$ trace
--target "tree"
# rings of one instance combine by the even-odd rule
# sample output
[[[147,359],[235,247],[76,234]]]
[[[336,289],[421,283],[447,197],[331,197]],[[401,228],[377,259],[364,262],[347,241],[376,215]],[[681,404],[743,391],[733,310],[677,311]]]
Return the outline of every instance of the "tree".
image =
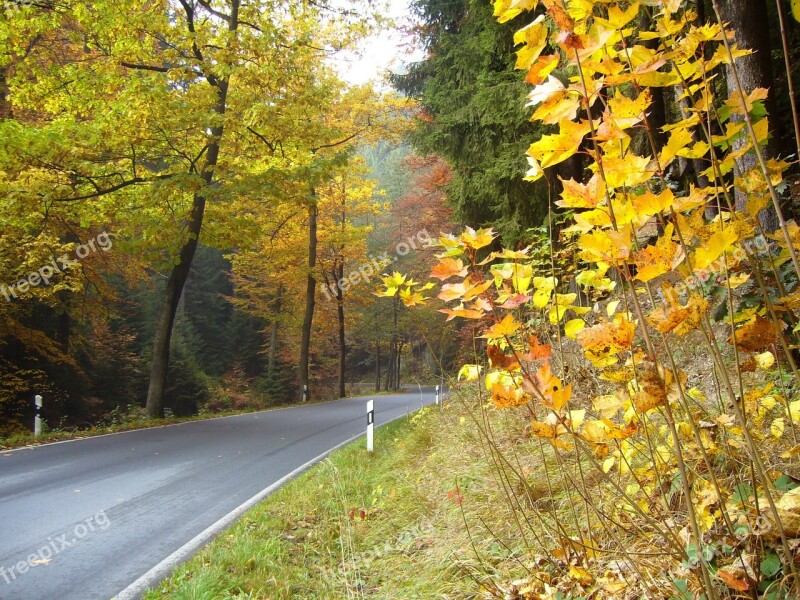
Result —
[[[537,129],[530,122],[524,99],[526,92],[524,75],[514,70],[513,47],[513,27],[497,23],[493,17],[491,4],[482,0],[416,0],[410,7],[420,22],[415,33],[429,54],[425,59],[409,66],[407,73],[393,77],[392,82],[400,91],[420,100],[422,112],[416,133],[412,137],[416,149],[422,155],[437,154],[446,159],[452,168],[452,180],[448,186],[448,196],[459,220],[477,226],[492,224],[499,228],[505,240],[512,244],[523,238],[526,228],[539,224],[547,213],[547,188],[543,183],[533,184],[522,181],[527,167],[523,153]]]
[[[175,6],[132,0],[123,15],[115,2],[70,2],[52,9],[26,9],[22,17],[3,24],[8,37],[28,52],[4,71],[8,91],[3,94],[13,111],[37,109],[41,116],[34,124],[11,131],[15,123],[3,123],[14,142],[5,173],[17,172],[28,185],[13,197],[17,206],[41,206],[44,213],[79,212],[88,223],[105,219],[122,224],[119,234],[139,241],[130,248],[158,261],[170,270],[155,337],[147,405],[150,416],[162,414],[172,331],[176,313],[202,232],[213,245],[222,245],[233,236],[239,210],[254,198],[262,198],[273,183],[263,175],[278,162],[298,163],[290,139],[314,132],[315,124],[297,119],[292,130],[281,132],[282,149],[263,161],[244,162],[271,132],[252,133],[266,113],[278,113],[299,101],[286,93],[318,80],[325,54],[354,42],[368,31],[371,11],[345,18],[325,4],[286,5],[265,1],[244,4],[237,0],[215,3],[180,0]],[[321,85],[312,86],[314,95],[325,94],[330,77]]]

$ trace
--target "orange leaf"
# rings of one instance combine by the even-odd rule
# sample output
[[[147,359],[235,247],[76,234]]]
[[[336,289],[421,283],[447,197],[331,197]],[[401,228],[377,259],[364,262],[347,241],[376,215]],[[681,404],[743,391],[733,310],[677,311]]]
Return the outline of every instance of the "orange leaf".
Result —
[[[536,336],[531,335],[529,339],[529,354],[532,358],[532,360],[545,360],[551,356],[552,348],[549,344],[541,344]]]
[[[564,387],[561,380],[552,374],[549,363],[544,363],[534,376],[534,383],[535,387],[541,394],[546,405],[558,411],[568,402],[571,396],[571,384]]]
[[[460,259],[448,258],[444,258],[431,270],[431,276],[439,279],[443,281],[453,276],[466,277],[468,273],[468,270]]]
[[[542,437],[549,439],[555,439],[557,436],[556,430],[556,426],[552,425],[542,422],[536,421],[532,421],[531,426],[531,430],[533,434]]]
[[[487,354],[493,368],[501,368],[509,371],[521,368],[520,364],[514,356],[504,354],[498,346],[494,344],[489,344],[487,347]]]
[[[492,386],[492,400],[497,408],[504,408],[520,406],[525,404],[530,401],[530,397],[521,387],[511,386],[506,386],[498,383]]]
[[[738,577],[734,574],[721,569],[717,572],[717,576],[730,588],[739,591],[744,592],[750,589],[749,582]]]
[[[508,314],[502,321],[491,326],[481,338],[490,339],[503,339],[517,331],[521,327],[521,323],[517,322],[512,314]]]
[[[482,310],[466,309],[462,307],[454,310],[450,309],[440,309],[438,311],[448,315],[447,322],[457,317],[460,317],[468,319],[482,319],[485,313]]]
[[[777,341],[778,337],[778,332],[774,324],[769,320],[757,315],[754,321],[745,325],[736,331],[728,341],[732,344],[735,342],[740,349],[748,352],[758,352],[764,350]]]
[[[613,322],[606,322],[581,330],[577,335],[577,340],[584,349],[586,357],[595,364],[604,366],[610,363],[616,362],[616,360],[609,361],[610,357],[631,348],[634,339],[635,325],[627,320],[623,315],[618,315]]]

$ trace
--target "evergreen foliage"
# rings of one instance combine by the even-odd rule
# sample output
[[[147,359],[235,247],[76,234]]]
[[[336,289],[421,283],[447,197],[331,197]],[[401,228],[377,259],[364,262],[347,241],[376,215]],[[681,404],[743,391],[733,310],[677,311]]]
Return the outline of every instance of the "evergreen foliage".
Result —
[[[522,181],[526,171],[525,152],[536,131],[525,105],[527,87],[520,72],[514,70],[513,27],[507,24],[498,24],[492,15],[492,4],[479,0],[415,0],[411,9],[422,23],[418,33],[428,52],[427,58],[410,66],[407,73],[393,77],[393,85],[402,92],[420,100],[423,111],[417,131],[411,137],[419,153],[442,155],[450,164],[454,172],[448,195],[458,218],[474,227],[492,225],[500,231],[506,244],[519,242],[527,228],[540,224],[547,213],[547,189],[545,183],[533,184]]]

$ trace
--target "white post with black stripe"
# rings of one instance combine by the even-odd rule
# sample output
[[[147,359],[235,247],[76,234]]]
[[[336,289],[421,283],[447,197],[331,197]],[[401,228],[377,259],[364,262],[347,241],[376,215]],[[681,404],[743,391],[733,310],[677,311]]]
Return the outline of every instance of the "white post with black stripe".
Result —
[[[42,424],[41,413],[43,405],[43,397],[40,395],[36,395],[34,399],[35,403],[34,411],[35,415],[34,426],[34,436],[39,437],[42,432]]]
[[[374,401],[370,400],[367,404],[367,450],[371,453],[374,449]]]
[[[436,405],[440,407],[441,407],[440,396],[440,385],[436,385]]]

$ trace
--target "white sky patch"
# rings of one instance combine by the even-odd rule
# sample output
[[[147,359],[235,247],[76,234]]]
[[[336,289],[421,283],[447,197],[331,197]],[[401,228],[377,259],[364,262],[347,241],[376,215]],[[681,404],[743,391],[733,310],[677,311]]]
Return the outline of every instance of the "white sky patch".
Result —
[[[388,17],[395,21],[396,27],[381,32],[364,40],[359,53],[349,52],[340,52],[332,61],[343,80],[354,85],[358,85],[373,81],[380,85],[385,84],[387,72],[399,72],[404,65],[422,58],[421,51],[410,48],[407,36],[399,29],[404,25],[408,25],[409,17],[408,0],[388,0]]]

